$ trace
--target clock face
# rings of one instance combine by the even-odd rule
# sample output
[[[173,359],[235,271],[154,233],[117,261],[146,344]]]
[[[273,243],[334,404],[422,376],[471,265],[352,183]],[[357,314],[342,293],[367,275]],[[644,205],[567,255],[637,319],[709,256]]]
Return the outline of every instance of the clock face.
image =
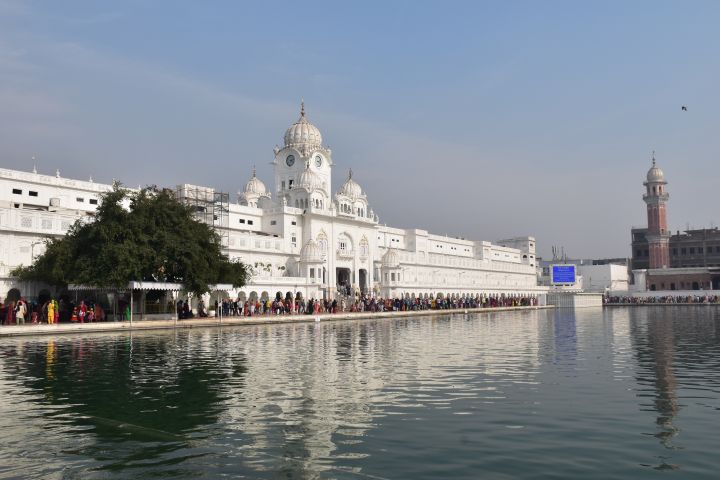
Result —
[[[322,157],[319,155],[318,154],[315,158],[315,163],[317,167],[321,167],[322,165]]]
[[[295,157],[292,155],[288,155],[286,159],[286,162],[287,166],[291,167],[294,165],[295,161]]]

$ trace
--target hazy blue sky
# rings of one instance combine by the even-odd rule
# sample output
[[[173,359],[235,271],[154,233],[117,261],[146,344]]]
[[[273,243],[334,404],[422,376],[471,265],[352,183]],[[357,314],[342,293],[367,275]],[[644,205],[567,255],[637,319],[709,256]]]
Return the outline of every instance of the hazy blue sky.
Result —
[[[642,183],[654,148],[670,183],[669,222],[673,229],[720,224],[718,204],[720,45],[720,1],[690,1],[492,1],[274,2],[90,1],[34,2],[0,0],[0,167],[31,170],[33,154],[40,172],[110,182],[114,177],[129,185],[195,183],[233,192],[242,189],[255,163],[260,177],[270,186],[272,149],[298,115],[299,100],[304,96],[309,119],[318,126],[333,151],[335,189],[351,167],[383,224],[426,228],[436,233],[488,240],[523,234],[536,235],[541,254],[549,255],[551,245],[563,245],[573,257],[628,256],[631,225],[645,225]]]

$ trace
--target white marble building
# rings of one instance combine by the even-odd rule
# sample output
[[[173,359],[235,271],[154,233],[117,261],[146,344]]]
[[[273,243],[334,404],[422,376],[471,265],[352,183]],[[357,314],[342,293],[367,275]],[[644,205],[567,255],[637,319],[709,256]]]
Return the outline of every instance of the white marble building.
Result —
[[[536,274],[535,242],[533,237],[506,239],[493,243],[431,234],[425,230],[394,228],[381,225],[360,185],[353,179],[351,170],[338,191],[332,194],[333,152],[325,146],[319,129],[309,122],[302,107],[299,119],[285,131],[283,146],[274,148],[274,179],[271,190],[253,173],[234,203],[227,196],[207,187],[184,185],[177,188],[179,198],[195,205],[198,217],[213,224],[223,240],[227,254],[248,264],[254,270],[250,285],[226,294],[242,298],[274,296],[275,292],[301,294],[307,298],[335,298],[339,291],[360,291],[379,296],[421,295],[532,294],[544,293],[546,288],[537,285]],[[28,265],[42,250],[44,237],[63,235],[77,218],[91,220],[100,193],[113,188],[107,185],[33,173],[0,169],[0,299],[4,300],[11,288],[17,288],[23,295],[33,298],[42,286],[22,285],[8,275],[10,270],[19,264]]]

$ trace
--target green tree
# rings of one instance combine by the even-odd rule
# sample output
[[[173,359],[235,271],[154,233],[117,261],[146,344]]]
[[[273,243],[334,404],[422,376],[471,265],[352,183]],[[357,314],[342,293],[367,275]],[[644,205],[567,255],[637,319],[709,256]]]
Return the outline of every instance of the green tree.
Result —
[[[93,219],[76,221],[64,237],[46,240],[46,251],[29,267],[20,267],[11,272],[23,280],[37,280],[60,286],[75,284],[122,288],[133,280],[175,282],[183,284],[188,291],[200,294],[206,292],[212,283],[228,283],[236,287],[244,286],[248,278],[248,269],[240,262],[231,261],[222,253],[220,238],[210,226],[194,218],[192,209],[176,199],[172,191],[150,187],[134,193],[117,186],[103,196]]]

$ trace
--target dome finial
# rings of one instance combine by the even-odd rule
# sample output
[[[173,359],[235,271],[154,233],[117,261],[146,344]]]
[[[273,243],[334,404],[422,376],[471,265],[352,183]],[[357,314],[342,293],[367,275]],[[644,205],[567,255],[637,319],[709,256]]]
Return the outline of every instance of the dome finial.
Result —
[[[652,150],[652,163],[653,167],[656,165],[655,150]]]
[[[349,174],[348,179],[352,179],[353,173],[352,169],[350,167],[349,171]]]
[[[252,174],[252,178],[256,178],[256,165],[253,165]]]
[[[304,117],[305,115],[304,99],[301,99],[301,109],[300,113],[301,117]]]

